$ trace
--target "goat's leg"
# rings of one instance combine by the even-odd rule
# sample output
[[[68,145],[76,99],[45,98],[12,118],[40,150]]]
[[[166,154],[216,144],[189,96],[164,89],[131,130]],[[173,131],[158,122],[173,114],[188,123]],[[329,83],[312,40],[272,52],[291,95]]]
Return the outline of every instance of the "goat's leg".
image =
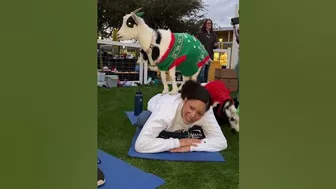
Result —
[[[202,68],[201,66],[196,73],[191,77],[192,80],[197,81],[197,78]]]
[[[237,113],[237,110],[234,105],[231,101],[227,101],[224,105],[225,112],[229,120],[230,125],[232,130],[235,132],[239,132],[239,117]]]
[[[232,129],[233,130],[236,132],[239,132],[239,117],[237,113],[237,110],[233,104],[229,107],[230,113],[231,111],[231,116],[232,116],[229,121]]]
[[[190,79],[190,77],[184,76],[183,75],[183,80],[178,89],[179,92],[182,88],[185,82]]]
[[[176,75],[175,77],[176,71],[176,67],[174,67],[169,70],[169,74],[172,84],[172,89],[169,94],[172,95],[176,95],[178,93],[178,89],[176,81]]]
[[[167,94],[169,91],[169,89],[166,78],[166,72],[164,71],[160,71],[160,72],[162,83],[164,87],[163,92],[162,90],[162,95]]]

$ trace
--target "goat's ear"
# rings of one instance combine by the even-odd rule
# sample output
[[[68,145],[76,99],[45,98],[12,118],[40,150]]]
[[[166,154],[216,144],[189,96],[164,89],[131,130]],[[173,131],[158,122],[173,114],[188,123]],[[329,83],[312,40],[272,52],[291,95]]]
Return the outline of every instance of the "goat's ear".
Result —
[[[131,11],[131,15],[136,24],[138,24],[139,20],[137,15],[132,12]]]

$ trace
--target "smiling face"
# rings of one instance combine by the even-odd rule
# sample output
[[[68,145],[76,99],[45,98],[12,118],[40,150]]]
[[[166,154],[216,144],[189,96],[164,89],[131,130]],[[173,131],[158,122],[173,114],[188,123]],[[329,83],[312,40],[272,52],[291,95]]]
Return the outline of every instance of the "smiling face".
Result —
[[[206,112],[206,104],[203,102],[199,100],[184,100],[184,104],[182,108],[182,117],[185,124],[191,124],[201,119],[202,117]]]

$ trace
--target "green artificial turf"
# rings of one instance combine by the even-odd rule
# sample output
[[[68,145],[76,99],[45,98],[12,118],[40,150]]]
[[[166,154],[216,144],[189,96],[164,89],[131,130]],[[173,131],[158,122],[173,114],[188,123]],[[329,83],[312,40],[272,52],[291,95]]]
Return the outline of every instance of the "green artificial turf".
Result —
[[[159,188],[166,189],[238,189],[239,185],[239,135],[234,135],[230,132],[229,125],[222,126],[223,131],[228,141],[228,147],[225,151],[221,152],[226,160],[224,163],[212,162],[174,162],[154,160],[139,159],[128,157],[127,154],[132,137],[135,131],[135,127],[130,123],[124,112],[133,110],[134,97],[137,87],[130,87],[128,88],[114,88],[110,89],[102,88],[98,88],[98,148],[114,156],[123,160],[128,163],[145,171],[156,175],[164,179],[167,182]],[[162,86],[142,86],[141,89],[144,95],[144,108],[151,97],[162,91]]]

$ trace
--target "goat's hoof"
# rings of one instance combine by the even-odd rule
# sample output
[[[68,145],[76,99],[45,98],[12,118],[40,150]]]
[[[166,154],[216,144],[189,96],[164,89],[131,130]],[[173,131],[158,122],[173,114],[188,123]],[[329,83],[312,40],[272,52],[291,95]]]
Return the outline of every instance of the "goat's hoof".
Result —
[[[164,90],[163,92],[162,90],[162,95],[168,94],[170,92],[168,90]]]
[[[174,90],[168,93],[171,95],[175,95],[179,92],[176,90]]]

